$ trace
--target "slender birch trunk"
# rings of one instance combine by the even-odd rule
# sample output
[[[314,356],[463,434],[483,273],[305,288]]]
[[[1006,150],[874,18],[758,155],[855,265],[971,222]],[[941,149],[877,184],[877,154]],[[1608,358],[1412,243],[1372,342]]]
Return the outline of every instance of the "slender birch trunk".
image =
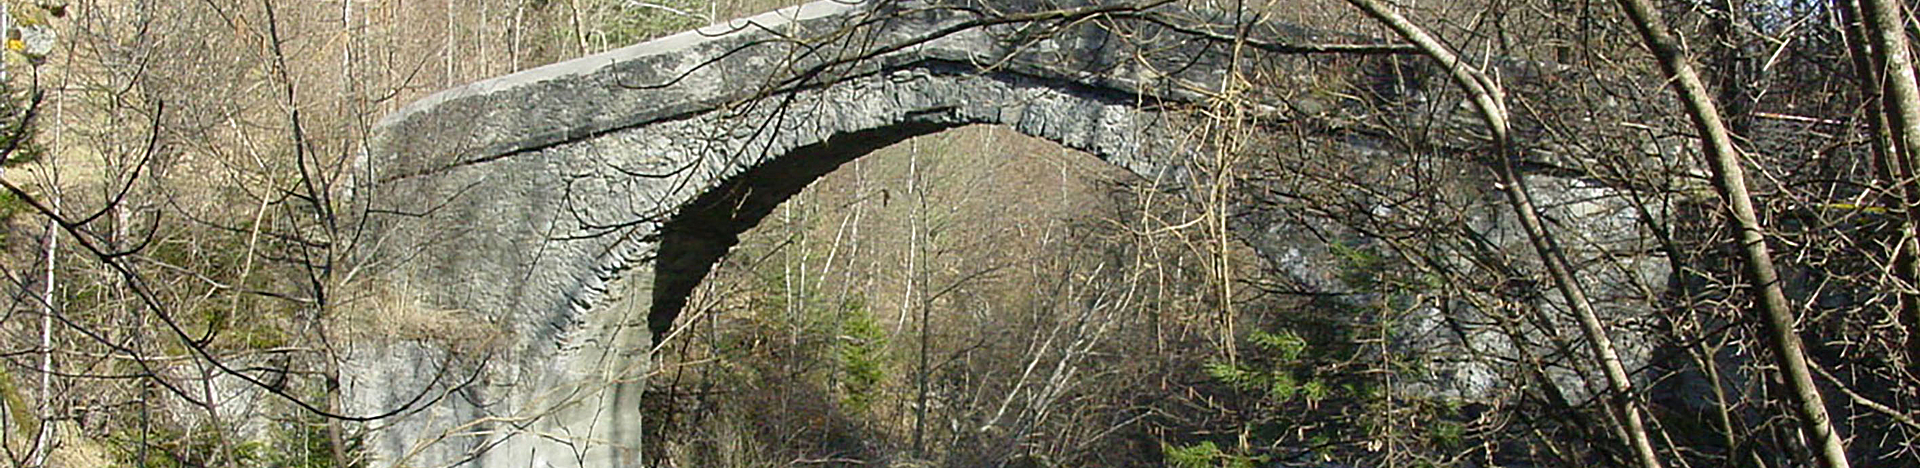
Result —
[[[1920,314],[1920,295],[1913,294],[1912,289],[1920,286],[1920,261],[1915,260],[1920,243],[1914,240],[1920,230],[1920,187],[1914,187],[1913,170],[1920,161],[1920,83],[1916,83],[1912,52],[1902,26],[1905,15],[1901,4],[1882,0],[1858,0],[1862,46],[1871,45],[1868,77],[1879,78],[1870,86],[1863,87],[1862,91],[1877,98],[1881,116],[1869,121],[1886,123],[1875,135],[1885,138],[1888,151],[1882,158],[1883,165],[1895,169],[1895,192],[1904,195],[1903,206],[1907,219],[1901,244],[1903,255],[1896,255],[1896,272],[1904,283],[1900,319],[1907,332],[1905,352],[1909,371],[1920,374]]]
[[[1882,91],[1884,81],[1883,72],[1873,64],[1886,62],[1879,50],[1867,42],[1869,37],[1856,0],[1836,1],[1843,20],[1842,30],[1863,102],[1867,107],[1866,121],[1870,146],[1874,159],[1874,170],[1886,203],[1907,207],[1907,221],[1903,224],[1902,237],[1893,251],[1894,274],[1901,282],[1898,293],[1901,323],[1912,337],[1920,320],[1920,268],[1920,242],[1916,242],[1916,217],[1920,217],[1913,209],[1920,201],[1920,195],[1911,181],[1913,173],[1897,144]],[[1907,357],[1910,367],[1920,354],[1914,351],[1920,340],[1909,338],[1907,342]]]
[[[1500,186],[1556,287],[1578,318],[1582,331],[1603,371],[1610,391],[1609,406],[1619,417],[1627,444],[1634,454],[1638,465],[1644,468],[1658,468],[1662,466],[1652,443],[1639,405],[1635,403],[1635,392],[1631,378],[1595,309],[1568,265],[1564,252],[1540,218],[1525,183],[1524,175],[1515,168],[1510,131],[1511,126],[1504,100],[1504,93],[1498,83],[1462,62],[1459,57],[1421,28],[1376,0],[1347,0],[1372,17],[1385,24],[1448,70],[1451,80],[1472,96],[1473,102],[1492,134],[1495,148],[1494,163]]]
[[[1785,295],[1747,186],[1742,162],[1720,113],[1702,80],[1670,31],[1660,12],[1647,0],[1619,0],[1663,71],[1701,136],[1715,187],[1723,199],[1738,232],[1741,257],[1755,297],[1758,317],[1767,329],[1767,341],[1784,380],[1802,430],[1822,468],[1849,468],[1843,443],[1830,421],[1820,390],[1814,384],[1802,342],[1795,328],[1796,318]],[[1911,66],[1902,69],[1911,82]],[[1916,122],[1920,122],[1920,113],[1915,113]]]
[[[40,423],[34,440],[32,455],[33,465],[44,467],[53,441],[53,426],[49,423],[52,419],[52,398],[53,354],[52,349],[53,317],[56,312],[55,299],[55,272],[59,233],[58,224],[50,219],[47,226],[48,237],[45,252],[45,288],[43,292],[40,338],[39,389],[38,408]],[[52,187],[52,207],[58,211],[60,204],[60,191],[57,176],[49,183]]]

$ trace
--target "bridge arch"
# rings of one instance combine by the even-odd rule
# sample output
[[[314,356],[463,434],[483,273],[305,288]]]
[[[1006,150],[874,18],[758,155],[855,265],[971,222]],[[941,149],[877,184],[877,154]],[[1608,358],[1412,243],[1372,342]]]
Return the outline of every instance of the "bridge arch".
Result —
[[[982,4],[814,3],[448,90],[409,105],[379,123],[356,191],[373,205],[372,230],[392,283],[415,301],[502,329],[507,336],[474,384],[389,426],[371,443],[386,463],[422,466],[464,462],[472,466],[639,466],[639,405],[651,346],[716,260],[775,206],[840,164],[907,138],[969,124],[995,124],[1088,153],[1150,180],[1179,182],[1186,174],[1178,162],[1197,147],[1181,142],[1178,107],[1207,101],[1239,66],[1286,73],[1287,62],[1249,62],[1215,40],[1231,20],[1107,6],[1059,9],[1044,2],[993,2],[991,16]],[[349,407],[386,408],[404,404],[405,388],[436,384],[408,373],[435,365],[436,353],[405,342],[373,350],[350,366]],[[1281,25],[1241,25],[1257,47],[1294,52],[1405,52],[1395,46],[1327,47],[1352,38],[1324,37]]]
[[[1188,148],[1176,143],[1178,136],[1162,134],[1170,127],[1159,121],[1170,118],[1126,100],[1139,98],[1019,75],[999,76],[977,74],[958,67],[939,64],[879,76],[890,83],[882,86],[857,86],[844,98],[822,97],[847,107],[863,109],[891,107],[893,118],[857,119],[861,125],[851,128],[816,128],[820,133],[798,139],[807,143],[765,157],[764,161],[731,176],[684,203],[660,226],[649,322],[655,339],[667,332],[691,292],[711,267],[737,240],[737,235],[759,223],[776,206],[837,167],[873,151],[918,136],[972,124],[998,125],[1095,156],[1149,180],[1177,180],[1185,175],[1178,162]],[[817,108],[782,118],[816,121],[849,115],[839,109]],[[910,99],[894,99],[901,95],[916,96]],[[897,106],[904,100],[914,105]]]

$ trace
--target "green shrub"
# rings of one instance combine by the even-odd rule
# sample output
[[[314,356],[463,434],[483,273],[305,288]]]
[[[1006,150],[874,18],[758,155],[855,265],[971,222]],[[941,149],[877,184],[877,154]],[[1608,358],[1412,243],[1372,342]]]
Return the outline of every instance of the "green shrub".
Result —
[[[33,140],[35,132],[32,122],[26,119],[26,110],[31,100],[22,96],[5,83],[0,81],[0,152],[0,168],[13,167],[39,160],[44,152]],[[0,221],[5,221],[20,213],[28,211],[28,205],[10,192],[0,192]]]
[[[272,434],[272,444],[275,449],[266,454],[263,458],[271,466],[277,468],[356,468],[336,466],[332,448],[325,424],[308,422],[296,422],[287,424]],[[345,441],[350,460],[357,460],[361,457],[351,456],[362,449],[362,439],[358,437],[347,437]]]
[[[842,307],[842,333],[836,338],[834,346],[834,359],[839,376],[838,381],[843,406],[853,413],[865,413],[877,396],[881,385],[886,377],[886,337],[884,329],[859,299],[851,300]]]
[[[150,468],[181,468],[211,466],[257,466],[261,464],[264,447],[256,442],[236,443],[223,452],[221,436],[209,429],[198,429],[190,432],[164,427],[154,427],[143,431],[133,427],[125,427],[115,432],[108,438],[120,462],[126,466],[138,466]]]
[[[1272,333],[1260,330],[1256,330],[1250,333],[1249,338],[1261,349],[1275,354],[1277,358],[1283,361],[1290,362],[1298,360],[1307,348],[1309,344],[1301,336],[1290,330],[1284,330],[1278,333]]]
[[[7,191],[0,191],[0,222],[8,220],[19,214],[29,211],[30,208],[25,201],[19,198],[12,193]],[[0,234],[0,245],[4,245],[5,239],[4,234]]]
[[[1186,446],[1162,445],[1163,457],[1167,465],[1178,468],[1252,468],[1260,460],[1253,457],[1232,454],[1221,450],[1213,441],[1204,441]]]
[[[1462,446],[1465,440],[1465,426],[1461,423],[1450,421],[1440,421],[1428,427],[1429,441],[1438,447],[1446,449],[1456,449]]]
[[[1387,259],[1371,249],[1347,245],[1343,243],[1335,242],[1328,244],[1330,252],[1338,262],[1338,278],[1348,286],[1357,290],[1375,290],[1384,284],[1388,265]]]

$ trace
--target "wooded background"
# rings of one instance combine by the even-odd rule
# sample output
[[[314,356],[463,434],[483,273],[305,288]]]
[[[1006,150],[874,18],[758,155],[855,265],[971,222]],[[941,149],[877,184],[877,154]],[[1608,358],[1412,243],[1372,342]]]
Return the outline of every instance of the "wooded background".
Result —
[[[814,183],[747,234],[697,290],[648,378],[646,457],[661,466],[1824,466],[1919,466],[1920,370],[1920,205],[1920,96],[1911,61],[1912,5],[1884,0],[1539,0],[1191,2],[1157,8],[1227,11],[1415,46],[1392,56],[1316,56],[1312,84],[1247,69],[1215,100],[1190,109],[1191,139],[1208,151],[1186,165],[1204,184],[1177,190],[1003,127],[969,127],[910,140],[863,157]],[[361,437],[381,422],[339,417],[339,350],[363,339],[430,340],[484,361],[493,330],[421,307],[369,283],[384,259],[367,259],[349,173],[375,119],[434,91],[792,4],[725,0],[7,0],[6,105],[0,109],[0,244],[7,302],[0,324],[0,451],[11,466],[369,466]],[[1236,227],[1261,222],[1295,227],[1324,247],[1291,260],[1257,252]],[[1352,132],[1392,142],[1391,157],[1357,159],[1302,134]],[[1434,119],[1401,122],[1361,109],[1430,101]],[[1432,337],[1481,330],[1504,346],[1438,346]],[[1299,103],[1272,120],[1258,103]],[[1606,232],[1575,216],[1626,220]],[[1503,76],[1511,63],[1552,73]],[[1474,125],[1433,125],[1459,114]]]

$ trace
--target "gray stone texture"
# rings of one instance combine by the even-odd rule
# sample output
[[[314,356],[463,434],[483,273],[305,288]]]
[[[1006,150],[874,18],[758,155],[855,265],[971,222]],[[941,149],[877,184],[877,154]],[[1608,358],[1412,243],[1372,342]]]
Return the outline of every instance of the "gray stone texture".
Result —
[[[360,415],[408,407],[405,416],[370,424],[376,466],[572,467],[640,465],[639,406],[652,340],[736,235],[812,179],[876,147],[963,124],[998,124],[1092,154],[1147,179],[1181,184],[1187,174],[1178,163],[1200,149],[1180,142],[1177,107],[1202,102],[1225,81],[1232,51],[1220,44],[1145,21],[1042,22],[970,27],[986,16],[914,2],[876,4],[823,1],[674,35],[667,38],[447,90],[408,106],[379,122],[354,195],[373,203],[372,234],[381,247],[363,262],[406,299],[504,330],[508,336],[447,372],[447,350],[425,340],[367,340],[345,368],[349,410]],[[1277,224],[1240,226],[1275,267],[1305,284],[1338,291],[1323,246]],[[1584,196],[1574,180],[1540,180],[1542,198],[1584,218],[1623,225],[1593,233],[1632,232],[1632,219],[1612,198]],[[1435,393],[1469,397],[1502,385],[1496,372],[1468,365],[1437,372]],[[1278,25],[1250,29],[1262,45],[1357,41]],[[1302,55],[1252,55],[1237,65],[1283,74],[1301,69]],[[1304,94],[1297,101],[1270,103],[1272,113],[1340,114],[1336,106]],[[1227,31],[1227,20],[1189,12],[1167,12],[1196,30]],[[1040,1],[990,4],[1002,14],[1041,10]],[[1432,340],[1457,344],[1429,323]],[[1348,157],[1371,157],[1377,150],[1356,147]]]

